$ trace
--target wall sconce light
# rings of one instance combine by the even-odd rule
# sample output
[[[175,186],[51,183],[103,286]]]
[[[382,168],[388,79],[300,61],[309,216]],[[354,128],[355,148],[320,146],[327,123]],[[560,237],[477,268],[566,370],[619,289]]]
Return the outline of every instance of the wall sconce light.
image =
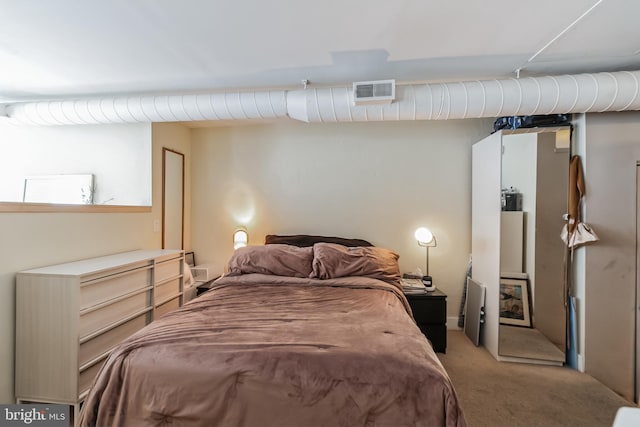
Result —
[[[435,286],[433,284],[432,278],[429,273],[429,248],[437,246],[436,238],[433,234],[429,229],[424,227],[420,227],[415,231],[414,236],[418,243],[418,245],[426,248],[426,275],[422,279],[423,283],[426,287],[427,291],[431,291],[435,290]]]
[[[237,227],[233,234],[233,238],[234,250],[238,249],[239,248],[247,246],[248,242],[248,231],[243,227]]]

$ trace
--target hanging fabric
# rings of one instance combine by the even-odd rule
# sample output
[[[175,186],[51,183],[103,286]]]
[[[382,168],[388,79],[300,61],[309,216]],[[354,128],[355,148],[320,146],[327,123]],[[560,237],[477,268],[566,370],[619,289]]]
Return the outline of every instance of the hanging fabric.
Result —
[[[585,193],[585,185],[580,156],[576,155],[571,157],[569,173],[569,206],[568,221],[563,227],[560,237],[568,247],[572,249],[588,243],[598,241],[599,238],[593,229],[587,224],[581,221],[581,217],[580,210],[582,199]]]
[[[568,197],[569,209],[569,225],[568,230],[570,234],[574,229],[577,222],[580,218],[580,203],[585,191],[585,186],[583,173],[580,158],[578,155],[573,155],[570,161],[569,176],[569,193]]]

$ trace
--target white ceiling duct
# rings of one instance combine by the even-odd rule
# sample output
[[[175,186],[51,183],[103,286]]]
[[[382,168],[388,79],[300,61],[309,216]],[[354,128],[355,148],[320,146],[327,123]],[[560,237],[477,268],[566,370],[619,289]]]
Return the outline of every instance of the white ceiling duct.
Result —
[[[44,125],[188,121],[213,120],[233,120],[288,117],[306,122],[380,121],[393,120],[436,120],[493,117],[517,115],[536,115],[634,110],[640,110],[640,71],[537,77],[513,79],[426,84],[396,85],[396,102],[386,105],[355,105],[351,87],[315,88],[289,91],[239,92],[235,93],[103,98],[7,104],[4,115],[21,123]]]
[[[514,79],[446,83],[401,85],[396,86],[396,100],[393,104],[358,106],[354,105],[352,92],[347,88],[322,88],[288,92],[287,97],[287,107],[290,117],[307,122],[375,121],[396,120],[437,120],[494,117],[518,115],[536,115],[634,110],[640,109],[640,71],[537,77]]]
[[[40,125],[64,125],[153,122],[172,122],[214,120],[266,119],[287,116],[286,103],[286,95],[284,91],[265,91],[263,92],[242,92],[215,94],[201,94],[103,98],[19,103],[6,106],[5,115],[23,124]]]

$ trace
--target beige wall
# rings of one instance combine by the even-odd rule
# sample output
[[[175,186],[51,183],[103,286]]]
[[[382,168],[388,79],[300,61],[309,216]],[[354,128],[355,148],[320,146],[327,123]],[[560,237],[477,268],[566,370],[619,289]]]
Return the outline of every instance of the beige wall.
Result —
[[[265,234],[320,234],[362,238],[399,252],[402,272],[425,267],[425,249],[418,246],[412,235],[418,226],[429,226],[437,237],[438,247],[430,249],[430,271],[437,286],[449,294],[448,316],[457,316],[470,250],[471,145],[486,136],[491,131],[491,120],[452,120],[432,122],[399,122],[324,124],[285,123],[237,127],[192,129],[193,202],[192,207],[193,245],[198,263],[211,263],[221,271],[232,253],[231,234],[237,225],[244,224],[249,228],[250,244],[263,244]]]
[[[154,125],[152,130],[153,136],[153,207],[150,213],[0,213],[0,281],[0,403],[11,403],[14,399],[13,389],[15,292],[15,272],[25,269],[141,248],[160,248],[162,233],[153,231],[153,221],[161,219],[161,144],[166,144],[178,150],[189,151],[189,130],[179,125]],[[189,157],[186,162],[189,169]]]
[[[587,114],[585,134],[586,145],[584,158],[586,187],[584,220],[592,226],[601,240],[585,249],[585,271],[584,294],[584,352],[586,372],[598,379],[618,393],[629,399],[633,399],[636,277],[636,162],[640,160],[640,112]]]

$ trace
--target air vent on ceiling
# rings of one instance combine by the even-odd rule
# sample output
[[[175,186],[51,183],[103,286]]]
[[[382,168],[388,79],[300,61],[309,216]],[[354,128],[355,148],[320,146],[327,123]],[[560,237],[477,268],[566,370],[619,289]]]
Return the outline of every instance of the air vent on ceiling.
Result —
[[[395,80],[382,80],[378,81],[353,82],[353,92],[355,105],[378,104],[389,104],[395,99]]]

